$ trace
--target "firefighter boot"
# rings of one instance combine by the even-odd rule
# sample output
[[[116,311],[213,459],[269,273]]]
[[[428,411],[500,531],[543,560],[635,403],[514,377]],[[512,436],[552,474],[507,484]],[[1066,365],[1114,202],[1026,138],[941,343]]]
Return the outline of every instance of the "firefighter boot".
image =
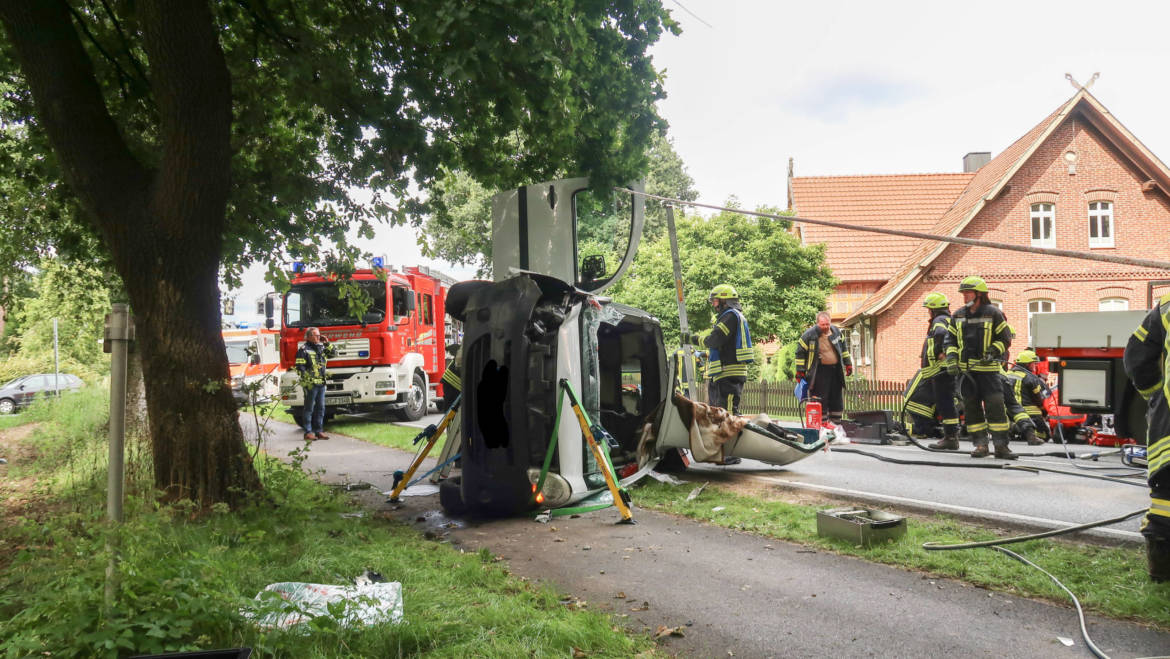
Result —
[[[1007,432],[998,433],[993,433],[994,453],[994,457],[998,459],[1011,460],[1017,459],[1017,456],[1010,449],[1008,445],[1009,439]]]
[[[953,426],[944,426],[944,436],[940,441],[930,444],[929,447],[933,449],[952,450],[957,450],[960,448],[957,436],[957,428]]]
[[[1023,436],[1029,446],[1036,446],[1044,444],[1044,440],[1040,439],[1033,428],[1029,428],[1024,431]]]
[[[988,440],[984,434],[980,432],[978,436],[973,438],[975,443],[975,448],[970,455],[973,458],[980,458],[988,456],[990,453],[988,446]]]
[[[1151,580],[1156,583],[1170,582],[1170,538],[1165,538],[1150,536],[1146,536],[1146,541],[1148,564],[1148,573]]]

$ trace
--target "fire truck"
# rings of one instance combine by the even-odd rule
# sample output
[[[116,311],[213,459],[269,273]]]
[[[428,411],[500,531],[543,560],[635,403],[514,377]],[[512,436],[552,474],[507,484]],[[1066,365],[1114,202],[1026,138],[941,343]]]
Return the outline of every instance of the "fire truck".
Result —
[[[407,267],[399,271],[383,268],[381,259],[375,259],[374,267],[356,271],[346,280],[323,273],[295,273],[289,291],[281,297],[280,330],[280,366],[286,370],[280,381],[280,399],[298,422],[305,402],[295,366],[296,353],[310,327],[317,327],[337,351],[329,361],[325,398],[326,414],[387,411],[400,420],[416,420],[426,414],[429,400],[443,396],[441,378],[445,368],[447,336],[446,294],[454,279],[424,266]],[[360,318],[352,313],[349,296],[356,286],[373,302]],[[267,324],[273,327],[275,303],[266,305]]]
[[[279,379],[282,372],[279,353],[279,331],[262,328],[226,329],[222,331],[229,364],[233,397],[241,405],[253,402],[265,402],[275,399],[279,392]]]
[[[1146,430],[1146,402],[1137,392],[1124,371],[1123,354],[1129,339],[1148,311],[1100,311],[1096,312],[1051,313],[1033,315],[1030,321],[1032,341],[1035,351],[1058,376],[1056,409],[1065,408],[1059,421],[1085,415],[1076,431],[1080,439],[1092,444],[1112,446],[1135,443],[1145,444]]]

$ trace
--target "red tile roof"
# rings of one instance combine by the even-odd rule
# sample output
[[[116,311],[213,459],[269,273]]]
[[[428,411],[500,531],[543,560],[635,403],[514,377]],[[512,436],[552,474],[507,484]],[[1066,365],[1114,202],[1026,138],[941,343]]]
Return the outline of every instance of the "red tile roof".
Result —
[[[1084,92],[1078,92],[1074,97],[1061,106],[981,168],[977,172],[955,203],[927,232],[938,235],[957,236],[982,207],[987,197],[996,195],[1015,172],[1047,136],[1061,123]],[[934,241],[921,241],[886,283],[843,322],[849,323],[860,314],[871,315],[883,311],[896,301],[909,284],[919,276],[926,266],[936,258],[947,244]]]
[[[1140,164],[1162,190],[1170,195],[1170,169],[1155,156],[1083,87],[1052,113],[978,171],[957,201],[929,232],[938,235],[958,236],[983,207],[985,201],[993,199],[1054,130],[1077,111],[1099,128],[1127,157]],[[894,275],[876,292],[844,321],[847,325],[860,315],[874,315],[888,309],[901,295],[942,252],[948,244],[935,241],[925,241],[914,250]]]
[[[952,206],[976,174],[970,173],[815,177],[794,177],[793,195],[796,214],[802,218],[830,220],[866,226],[928,232]],[[836,277],[844,281],[887,281],[921,242],[915,239],[875,234],[804,223],[801,227],[805,244],[826,243],[827,262]]]

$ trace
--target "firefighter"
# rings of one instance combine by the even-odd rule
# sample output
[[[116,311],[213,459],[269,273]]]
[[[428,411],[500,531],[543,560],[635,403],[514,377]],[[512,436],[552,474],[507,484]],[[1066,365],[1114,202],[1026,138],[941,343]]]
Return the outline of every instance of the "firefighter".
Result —
[[[461,376],[462,350],[461,345],[450,345],[445,349],[451,357],[440,380],[443,385],[442,412],[446,412],[452,405],[462,389]]]
[[[320,330],[313,326],[306,331],[306,340],[296,352],[295,364],[304,396],[304,403],[301,420],[304,431],[304,440],[309,441],[315,439],[322,440],[330,438],[323,433],[323,427],[325,408],[325,395],[327,376],[326,363],[329,358],[336,356],[336,347],[330,344],[327,338],[322,337]]]
[[[702,343],[708,348],[707,374],[710,379],[709,388],[709,402],[738,415],[740,411],[741,394],[746,380],[748,365],[754,361],[753,345],[748,324],[740,307],[738,293],[731,285],[721,284],[714,287],[709,296],[709,300],[717,315],[714,327]]]
[[[991,436],[996,459],[1016,459],[1008,447],[1009,424],[1006,412],[1002,379],[1002,361],[1011,344],[1012,332],[1002,312],[989,301],[987,283],[981,277],[971,276],[962,280],[959,287],[966,304],[952,315],[955,331],[946,340],[946,369],[949,374],[960,378],[960,390],[963,400],[967,429],[975,445],[970,457],[979,458],[988,456],[988,432]]]
[[[1170,329],[1170,293],[1160,299],[1158,305],[1150,311],[1130,338],[1124,353],[1124,367],[1134,386],[1148,402],[1147,475],[1151,498],[1151,505],[1142,525],[1142,532],[1146,539],[1149,576],[1153,582],[1170,582]]]
[[[843,417],[845,378],[853,373],[853,368],[850,353],[844,342],[841,329],[831,324],[831,315],[825,311],[817,313],[816,324],[806,330],[799,338],[795,356],[796,379],[809,378],[807,396],[821,399],[826,417],[835,423]]]
[[[924,385],[931,388],[937,411],[942,415],[943,439],[930,445],[931,448],[955,450],[959,449],[958,434],[958,414],[954,401],[954,378],[945,368],[946,356],[951,353],[957,354],[957,345],[947,345],[948,337],[954,338],[954,328],[949,309],[949,301],[943,293],[933,292],[925,297],[923,304],[930,316],[927,335],[924,341],[921,357],[921,366],[923,370]]]
[[[937,407],[934,389],[931,385],[931,367],[920,368],[909,382],[904,393],[903,410],[911,416],[910,436],[919,439],[930,437],[939,437],[936,430],[937,422]],[[939,449],[941,442],[930,445]],[[949,406],[954,409],[954,403],[952,399]],[[952,397],[952,393],[948,391],[945,395]]]
[[[1010,425],[1009,430],[1009,437],[1022,437],[1035,436],[1035,427],[1030,416],[1018,399],[1016,389],[1017,379],[1001,372],[1000,379],[1002,384],[1005,410]]]
[[[1044,444],[1050,437],[1048,430],[1049,426],[1043,407],[1043,401],[1051,395],[1046,383],[1034,371],[1039,358],[1034,351],[1026,349],[1018,354],[1013,367],[1005,373],[1011,379],[1015,398],[1019,401],[1031,422],[1031,427],[1020,427],[1021,434],[1028,444],[1034,446]]]

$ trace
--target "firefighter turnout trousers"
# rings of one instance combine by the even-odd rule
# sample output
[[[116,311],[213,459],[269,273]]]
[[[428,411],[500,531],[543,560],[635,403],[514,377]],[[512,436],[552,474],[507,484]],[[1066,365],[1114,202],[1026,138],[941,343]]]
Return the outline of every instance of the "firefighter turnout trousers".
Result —
[[[962,394],[967,431],[976,446],[986,446],[988,442],[987,431],[995,438],[997,445],[1002,442],[1006,444],[1009,427],[1004,396],[1004,385],[999,371],[968,371],[960,375],[960,390]]]
[[[746,377],[736,377],[732,376],[710,381],[708,387],[708,396],[710,404],[727,410],[735,415],[739,415],[742,390],[746,381]]]

